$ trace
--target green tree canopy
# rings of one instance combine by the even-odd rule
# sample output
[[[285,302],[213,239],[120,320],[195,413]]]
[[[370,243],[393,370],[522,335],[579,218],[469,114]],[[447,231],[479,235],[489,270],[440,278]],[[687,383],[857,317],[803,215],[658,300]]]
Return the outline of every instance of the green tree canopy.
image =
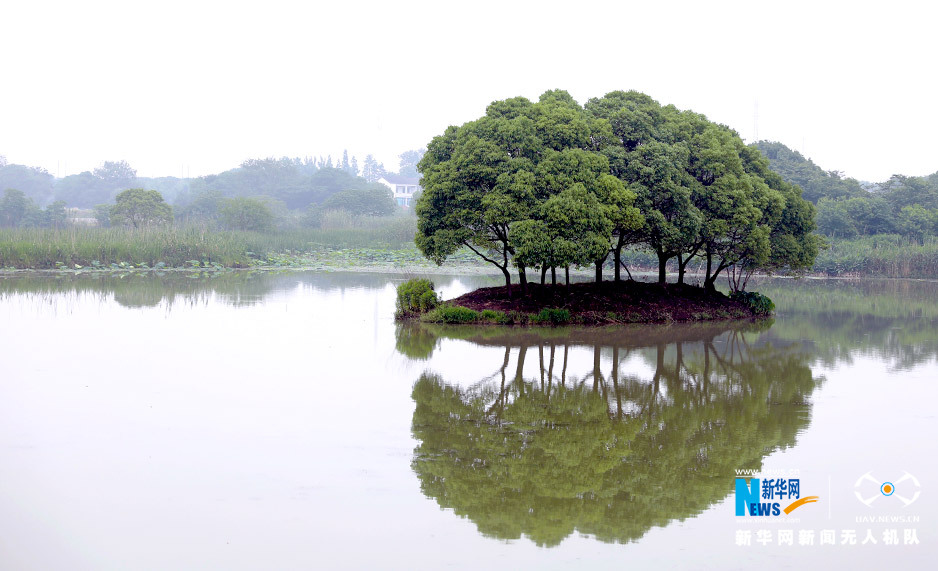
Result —
[[[844,178],[840,172],[834,171],[826,171],[804,156],[799,152],[788,147],[781,143],[768,141],[760,141],[752,145],[765,155],[769,161],[773,171],[778,173],[784,180],[801,188],[805,199],[816,204],[823,198],[833,199],[860,196],[866,196],[865,192],[857,180],[850,178]]]
[[[230,230],[253,231],[259,232],[269,230],[273,227],[274,216],[271,210],[265,202],[256,198],[237,197],[221,199],[218,211],[223,227]]]
[[[136,181],[136,170],[131,167],[126,161],[105,161],[102,165],[94,169],[92,175],[104,182],[108,187],[116,189],[132,186]]]
[[[525,268],[549,268],[595,264],[597,281],[602,279],[602,264],[612,251],[617,281],[624,247],[634,246],[653,250],[659,261],[659,282],[665,282],[667,261],[677,258],[681,283],[688,262],[695,257],[707,258],[706,286],[713,290],[716,278],[729,267],[742,278],[733,282],[744,288],[746,277],[757,269],[796,272],[812,265],[818,244],[813,237],[813,207],[799,196],[801,191],[772,172],[759,152],[746,146],[735,132],[696,113],[661,105],[643,93],[616,91],[579,106],[566,91],[548,91],[535,103],[521,97],[492,103],[482,118],[447,130],[432,141],[418,167],[423,176],[424,194],[417,203],[418,229],[416,244],[426,256],[439,263],[464,246],[500,268],[511,291],[510,265],[517,267],[522,290],[526,282]]]
[[[125,190],[116,196],[116,203],[110,209],[110,223],[116,225],[123,225],[138,228],[153,225],[167,224],[173,222],[172,207],[166,203],[160,193],[154,190],[138,189]]]
[[[330,196],[322,205],[323,210],[344,210],[353,214],[372,216],[388,216],[397,211],[396,205],[387,188],[379,185],[363,188],[349,189],[341,191]]]
[[[549,91],[535,103],[520,97],[492,103],[482,118],[459,127],[449,127],[444,134],[433,139],[418,167],[423,176],[424,191],[417,203],[418,229],[416,244],[426,256],[440,263],[461,247],[467,247],[502,271],[510,292],[511,285],[510,266],[516,266],[523,289],[528,267],[555,267],[559,265],[587,265],[608,256],[610,234],[618,224],[637,224],[637,213],[629,210],[635,194],[603,176],[609,174],[608,160],[598,151],[612,135],[608,123],[591,118],[565,91]],[[560,226],[574,214],[577,227]]]

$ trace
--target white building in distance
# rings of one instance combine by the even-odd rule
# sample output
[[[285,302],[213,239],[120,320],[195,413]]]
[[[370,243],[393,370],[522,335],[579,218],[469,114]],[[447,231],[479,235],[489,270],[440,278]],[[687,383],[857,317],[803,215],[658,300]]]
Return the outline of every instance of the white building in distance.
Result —
[[[397,204],[403,208],[409,208],[413,207],[415,193],[423,189],[419,184],[419,178],[406,177],[392,174],[387,174],[379,178],[377,182],[384,185],[390,189]]]

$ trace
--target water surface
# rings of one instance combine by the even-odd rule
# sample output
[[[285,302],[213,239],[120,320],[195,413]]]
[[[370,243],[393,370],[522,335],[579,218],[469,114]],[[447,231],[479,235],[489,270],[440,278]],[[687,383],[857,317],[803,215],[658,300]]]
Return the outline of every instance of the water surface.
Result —
[[[707,568],[818,566],[842,562],[862,569],[901,563],[917,568],[935,556],[935,383],[938,376],[938,288],[933,282],[777,280],[755,286],[776,300],[779,314],[771,322],[544,329],[397,326],[393,321],[394,286],[406,277],[371,274],[227,273],[216,275],[18,275],[0,277],[0,475],[0,568],[9,569],[198,569],[630,567]],[[783,518],[736,517],[734,488],[737,470],[796,475],[804,492],[821,498]],[[449,298],[499,279],[435,277],[438,288]],[[896,495],[864,504],[880,481],[898,481],[907,473],[915,477],[896,484]],[[835,531],[835,545],[818,545],[823,530]],[[793,545],[777,545],[784,530],[793,530]],[[815,533],[814,545],[799,545],[799,533]],[[913,532],[919,544],[904,545],[904,534]],[[773,539],[765,546],[756,539],[767,530]],[[898,546],[883,540],[895,528]],[[736,545],[749,530],[752,545]],[[868,531],[878,542],[862,545]]]

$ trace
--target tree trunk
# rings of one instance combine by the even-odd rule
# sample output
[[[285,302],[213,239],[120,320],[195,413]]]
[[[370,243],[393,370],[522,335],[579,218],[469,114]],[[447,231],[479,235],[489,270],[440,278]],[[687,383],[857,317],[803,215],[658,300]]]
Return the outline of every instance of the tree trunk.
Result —
[[[603,260],[595,261],[595,279],[596,283],[601,283],[603,278],[602,271]]]
[[[555,266],[551,266],[551,284],[552,286],[556,286],[556,268]]]
[[[545,284],[545,280],[546,276],[547,268],[546,264],[542,266],[540,280],[540,284],[543,285]]]
[[[511,277],[510,273],[506,267],[499,266],[504,275],[506,282],[506,286],[509,299],[512,297]]]
[[[712,259],[712,255],[709,251],[707,254],[707,276],[704,283],[705,290],[712,292],[716,291],[715,283],[720,273],[727,267],[723,265],[723,262],[718,263],[714,271],[712,267],[713,260]]]
[[[713,292],[715,291],[715,284],[716,276],[712,274],[712,253],[708,250],[706,254],[706,258],[707,264],[706,269],[706,273],[704,285],[706,291]]]
[[[526,270],[524,266],[519,266],[518,270],[519,276],[520,288],[522,293],[527,293],[527,285]]]
[[[666,263],[669,258],[662,252],[658,252],[659,266],[658,284],[665,284],[667,275],[666,268]]]
[[[613,251],[614,253],[614,263],[615,267],[614,274],[614,281],[618,283],[621,281],[620,273],[620,265],[622,265],[621,258],[622,250],[624,246],[624,236],[620,235],[618,239],[615,247]]]
[[[684,282],[685,266],[686,262],[682,259],[682,255],[678,254],[677,258],[678,264],[678,277],[677,284],[683,284]],[[688,260],[690,259],[688,256]]]
[[[566,266],[565,267],[565,283],[568,288],[570,285],[569,265],[568,265]]]

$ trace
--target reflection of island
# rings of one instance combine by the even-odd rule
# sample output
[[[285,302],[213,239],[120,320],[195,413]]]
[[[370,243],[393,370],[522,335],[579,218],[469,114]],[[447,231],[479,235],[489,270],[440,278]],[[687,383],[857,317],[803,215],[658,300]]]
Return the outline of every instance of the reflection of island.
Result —
[[[797,346],[780,347],[760,343],[758,334],[724,326],[639,327],[617,330],[556,331],[542,338],[532,331],[451,330],[455,336],[483,345],[504,347],[504,356],[491,375],[468,387],[455,386],[427,371],[415,382],[413,432],[419,443],[412,465],[427,497],[473,521],[484,535],[506,539],[527,536],[540,545],[554,545],[576,531],[611,543],[638,540],[652,527],[693,516],[726,497],[732,490],[736,468],[759,468],[765,455],[791,445],[810,420],[808,398],[819,383],[805,362],[809,357]],[[591,351],[593,365],[582,371],[572,370],[571,351]],[[537,374],[525,376],[525,364],[535,358]],[[425,347],[427,339],[411,332]]]

